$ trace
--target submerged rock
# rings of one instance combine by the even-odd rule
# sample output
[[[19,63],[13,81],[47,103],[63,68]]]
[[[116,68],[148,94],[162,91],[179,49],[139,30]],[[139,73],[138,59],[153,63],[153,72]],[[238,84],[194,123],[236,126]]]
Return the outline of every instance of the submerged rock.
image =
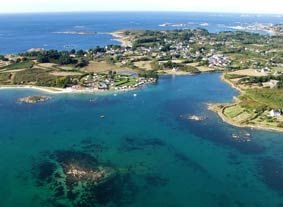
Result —
[[[20,98],[19,97],[18,102],[32,104],[40,102],[44,102],[49,100],[51,98],[47,96],[28,96],[26,97]]]
[[[48,187],[50,190],[50,196],[47,200],[53,200],[56,207],[59,201],[62,202],[68,206],[74,207],[79,206],[97,206],[97,204],[118,204],[128,203],[135,193],[136,189],[131,181],[131,176],[127,174],[122,174],[120,171],[113,167],[100,162],[90,154],[84,152],[69,150],[60,150],[48,155],[49,160],[41,161],[36,165],[35,169],[37,172],[36,183],[42,183],[38,186]]]
[[[206,119],[207,119],[207,117],[192,115],[181,115],[180,117],[184,119],[196,121],[202,121]]]

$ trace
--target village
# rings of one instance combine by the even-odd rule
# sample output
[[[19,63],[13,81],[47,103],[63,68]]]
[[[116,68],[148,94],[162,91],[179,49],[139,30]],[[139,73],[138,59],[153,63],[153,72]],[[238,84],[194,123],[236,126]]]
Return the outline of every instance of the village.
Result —
[[[151,78],[138,77],[138,75],[134,73],[132,74],[127,73],[127,72],[115,74],[117,73],[116,72],[112,72],[111,70],[110,75],[100,74],[92,74],[88,75],[82,79],[81,80],[79,85],[73,85],[72,88],[74,89],[85,88],[86,90],[93,91],[105,90],[118,91],[122,91],[133,90],[141,87],[146,84],[150,83],[154,83],[157,79]]]

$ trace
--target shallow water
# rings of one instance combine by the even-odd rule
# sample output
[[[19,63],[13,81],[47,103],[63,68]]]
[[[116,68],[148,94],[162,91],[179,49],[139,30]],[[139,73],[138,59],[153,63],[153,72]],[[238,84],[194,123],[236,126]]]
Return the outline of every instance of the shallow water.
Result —
[[[93,203],[88,206],[195,206],[201,207],[254,206],[282,206],[283,181],[282,154],[283,144],[282,133],[259,131],[237,128],[224,123],[214,113],[207,110],[206,103],[211,102],[229,102],[238,93],[221,81],[219,73],[191,76],[162,76],[157,84],[147,86],[140,90],[131,92],[105,95],[52,95],[52,100],[32,105],[15,103],[18,97],[34,94],[42,94],[41,92],[28,90],[0,90],[0,97],[0,175],[0,207],[29,206],[76,206],[72,201],[65,198],[56,196],[49,185],[37,185],[39,180],[35,173],[38,169],[37,163],[50,158],[51,155],[59,150],[67,150],[71,152],[83,152],[94,157],[100,162],[111,166],[119,171],[121,177],[111,184],[114,188],[101,187],[99,197],[103,202]],[[237,141],[230,136],[234,133],[251,133],[251,142]],[[185,114],[207,116],[206,120],[199,122],[185,120],[179,117]],[[97,102],[89,102],[93,98]],[[106,116],[102,120],[101,115]]]

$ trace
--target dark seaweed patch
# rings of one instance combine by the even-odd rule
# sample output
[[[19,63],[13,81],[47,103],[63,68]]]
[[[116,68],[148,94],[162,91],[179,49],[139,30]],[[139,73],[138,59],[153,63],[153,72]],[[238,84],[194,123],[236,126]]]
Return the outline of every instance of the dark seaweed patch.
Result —
[[[80,146],[83,151],[86,152],[95,153],[97,155],[99,153],[104,151],[108,149],[103,141],[98,141],[98,140],[91,137],[89,137],[81,141],[81,146]]]
[[[49,161],[43,161],[35,165],[36,172],[35,170],[34,172],[38,181],[37,183],[40,185],[41,185],[45,182],[51,182],[51,178],[54,172],[55,172],[56,166],[55,164]]]
[[[92,144],[92,139],[93,138],[89,137],[85,139],[84,139],[79,143],[83,144],[87,144],[85,145]]]
[[[130,174],[122,174],[112,166],[101,163],[93,156],[84,152],[68,150],[60,150],[53,153],[49,154],[50,161],[40,161],[39,164],[34,167],[39,172],[35,182],[49,181],[44,183],[44,187],[48,187],[50,191],[49,197],[43,202],[43,206],[61,206],[63,202],[64,205],[72,207],[86,207],[115,205],[116,206],[124,206],[124,204],[132,202],[134,196],[137,191],[137,187],[132,180]]]
[[[239,140],[233,140],[231,137],[231,132],[227,131],[225,126],[221,127],[215,127],[215,123],[210,121],[196,122],[190,122],[190,124],[185,120],[179,118],[179,114],[184,113],[179,110],[185,108],[177,105],[182,104],[187,103],[187,100],[175,100],[174,102],[166,103],[165,107],[165,111],[170,112],[176,116],[176,120],[179,124],[179,130],[189,131],[190,134],[193,134],[200,138],[212,141],[213,142],[218,145],[224,146],[228,146],[234,148],[243,153],[248,154],[260,154],[265,151],[265,147],[253,141],[248,142],[244,141],[239,142]],[[250,129],[242,133],[251,133]],[[181,101],[181,103],[178,102]]]
[[[206,174],[207,172],[207,170],[206,170],[200,165],[196,162],[194,161],[184,154],[179,152],[175,152],[175,154],[174,155],[176,160],[182,163],[186,166],[192,168],[192,169]]]
[[[169,179],[164,178],[157,175],[147,175],[146,177],[145,175],[145,180],[148,185],[158,187],[167,185],[169,181]]]
[[[64,188],[61,186],[60,186],[56,188],[55,191],[55,195],[56,197],[60,197],[64,195]]]
[[[146,148],[151,148],[162,147],[166,146],[166,143],[162,140],[158,138],[148,138],[144,139],[137,137],[124,137],[122,141],[121,147],[119,149],[122,151],[127,151],[142,150]]]
[[[131,197],[135,196],[134,195],[135,188],[131,188],[132,183],[128,181],[124,180],[130,178],[127,176],[117,176],[115,179],[107,181],[101,185],[92,187],[91,190],[96,196],[95,198],[99,204],[105,204],[111,202],[112,202],[116,204],[121,204]],[[125,186],[128,190],[125,191]]]
[[[229,153],[228,156],[228,160],[230,164],[238,165],[242,163],[239,159],[237,155],[233,153]]]
[[[161,139],[155,138],[150,138],[148,139],[144,139],[143,141],[143,145],[146,146],[161,147],[166,145],[165,142],[164,143]]]
[[[216,201],[219,207],[223,207],[232,206],[232,202],[230,197],[229,196],[225,194],[222,194],[216,197]]]
[[[268,157],[260,160],[259,165],[260,165],[259,168],[260,173],[262,176],[265,183],[271,188],[283,194],[283,169],[282,165],[280,161],[270,157]]]

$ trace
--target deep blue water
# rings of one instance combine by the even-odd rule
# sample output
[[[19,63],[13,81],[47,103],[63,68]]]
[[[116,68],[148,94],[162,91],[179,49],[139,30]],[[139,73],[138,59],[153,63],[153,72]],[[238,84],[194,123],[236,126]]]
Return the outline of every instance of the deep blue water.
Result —
[[[105,34],[87,35],[71,35],[61,34],[57,32],[76,31],[111,32],[121,29],[181,29],[174,27],[160,27],[159,25],[166,22],[178,24],[188,24],[188,28],[202,27],[207,29],[211,32],[217,32],[227,30],[232,30],[226,27],[244,24],[259,23],[279,23],[283,22],[283,16],[265,15],[252,15],[230,14],[200,13],[186,13],[182,12],[178,13],[154,12],[148,13],[144,12],[134,13],[129,12],[107,13],[100,12],[96,13],[71,13],[17,14],[0,14],[0,54],[16,53],[23,52],[31,48],[57,49],[59,50],[80,49],[89,49],[98,45],[102,46],[110,44],[120,44],[110,35]],[[207,27],[201,26],[202,23],[209,23]]]
[[[41,92],[28,90],[0,90],[0,135],[0,173],[0,205],[4,207],[29,206],[57,206],[55,202],[67,203],[62,197],[56,197],[48,184],[41,186],[36,185],[37,181],[34,172],[36,168],[33,164],[45,159],[56,150],[73,150],[87,153],[96,157],[102,162],[109,163],[123,173],[127,172],[126,181],[128,185],[124,189],[118,187],[113,193],[113,203],[102,204],[101,206],[159,206],[166,207],[172,206],[185,207],[189,206],[210,207],[246,206],[279,207],[282,202],[282,152],[283,146],[282,133],[267,132],[236,128],[222,122],[216,114],[207,110],[206,103],[211,102],[228,102],[238,93],[220,80],[220,74],[215,73],[193,76],[182,76],[178,77],[166,76],[160,78],[158,84],[147,86],[140,90],[131,92],[105,95],[52,95],[52,101],[31,105],[16,103],[17,98],[33,94],[42,94]],[[232,138],[232,133],[251,133],[251,142],[243,142]],[[179,117],[186,114],[207,116],[206,120],[199,122],[185,120]],[[115,202],[114,198],[127,200],[123,205]],[[89,102],[93,98],[97,102]],[[116,192],[126,193],[122,195]],[[105,115],[104,119],[99,117]]]

